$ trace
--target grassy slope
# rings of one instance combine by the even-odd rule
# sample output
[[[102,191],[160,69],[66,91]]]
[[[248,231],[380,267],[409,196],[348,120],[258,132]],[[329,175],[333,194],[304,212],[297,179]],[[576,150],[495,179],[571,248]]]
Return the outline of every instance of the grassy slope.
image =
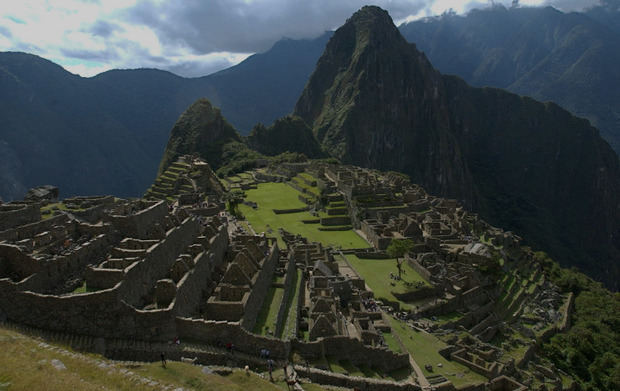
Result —
[[[353,231],[318,231],[319,224],[303,224],[301,220],[317,219],[308,212],[275,215],[272,209],[287,209],[302,208],[307,206],[298,199],[299,192],[291,187],[283,183],[264,183],[258,185],[258,189],[253,189],[246,191],[246,200],[257,202],[258,206],[256,210],[244,205],[239,205],[240,210],[257,233],[267,231],[267,224],[272,230],[272,236],[278,237],[280,246],[285,245],[277,233],[279,226],[294,234],[300,234],[310,241],[320,242],[324,245],[340,246],[344,248],[366,248],[370,245]]]
[[[446,346],[441,340],[430,334],[414,330],[409,327],[403,322],[389,317],[393,333],[399,336],[402,342],[426,375],[433,375],[440,374],[452,382],[457,387],[463,386],[469,384],[477,384],[487,381],[484,377],[472,372],[467,368],[453,361],[447,360],[438,354],[438,350]],[[423,367],[427,364],[433,365],[433,372],[428,371]],[[442,363],[443,367],[438,367],[437,363]]]
[[[17,391],[22,390],[121,390],[132,391],[174,389],[181,387],[186,390],[232,391],[255,390],[261,391],[280,390],[285,389],[265,381],[255,374],[247,376],[241,371],[236,371],[228,376],[202,373],[202,367],[178,362],[168,362],[166,370],[158,363],[142,363],[128,367],[97,355],[76,353],[67,348],[53,345],[43,344],[39,340],[0,327],[0,390],[8,389]],[[67,369],[57,371],[51,363],[53,359],[60,360]],[[324,389],[314,385],[306,390],[319,390]]]

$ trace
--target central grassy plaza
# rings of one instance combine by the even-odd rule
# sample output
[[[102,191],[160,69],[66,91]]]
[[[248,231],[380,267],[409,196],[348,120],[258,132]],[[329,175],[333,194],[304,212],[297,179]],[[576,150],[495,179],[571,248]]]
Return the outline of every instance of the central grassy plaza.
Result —
[[[256,189],[245,190],[245,200],[255,202],[259,206],[255,209],[246,205],[239,205],[239,209],[256,233],[264,232],[269,236],[278,238],[279,245],[283,247],[284,243],[278,231],[279,227],[293,234],[299,234],[313,242],[319,242],[326,246],[340,247],[344,249],[367,248],[371,246],[353,230],[339,231],[321,231],[318,227],[322,227],[319,223],[305,224],[302,220],[314,220],[318,218],[307,212],[303,212],[279,214],[274,213],[273,209],[292,209],[303,208],[308,206],[297,198],[301,193],[285,183],[259,183]]]

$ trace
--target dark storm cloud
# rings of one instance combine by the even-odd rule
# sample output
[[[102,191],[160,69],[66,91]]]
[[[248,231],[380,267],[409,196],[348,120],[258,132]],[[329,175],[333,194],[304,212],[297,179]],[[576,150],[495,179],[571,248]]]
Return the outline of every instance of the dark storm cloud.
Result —
[[[214,0],[206,2],[201,0],[188,0],[181,2],[161,2],[149,1],[141,2],[129,11],[128,17],[132,22],[146,25],[155,30],[164,45],[182,45],[190,48],[196,53],[206,53],[222,51],[235,52],[254,52],[264,50],[283,37],[302,38],[316,36],[327,30],[339,27],[354,12],[365,3],[358,0],[320,0],[308,1],[274,0],[254,1],[232,0]],[[398,20],[417,13],[426,7],[428,0],[383,0],[375,3],[388,9],[393,19]]]
[[[93,61],[114,61],[120,58],[115,49],[109,48],[105,50],[94,50],[82,49],[66,48],[64,47],[59,49],[60,53],[64,56],[71,58]]]
[[[123,31],[124,29],[120,26],[116,24],[108,22],[104,20],[97,20],[93,25],[88,27],[85,31],[97,36],[99,36],[103,38],[107,38],[111,36],[115,31]]]

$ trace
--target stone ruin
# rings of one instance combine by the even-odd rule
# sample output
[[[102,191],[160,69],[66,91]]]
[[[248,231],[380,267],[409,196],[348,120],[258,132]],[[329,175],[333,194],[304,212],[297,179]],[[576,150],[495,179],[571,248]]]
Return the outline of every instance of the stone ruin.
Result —
[[[374,247],[376,257],[395,239],[409,239],[414,243],[413,249],[406,257],[406,261],[430,286],[412,287],[411,291],[405,294],[393,293],[400,300],[416,304],[406,317],[413,327],[442,335],[461,330],[467,332],[476,343],[460,343],[445,357],[458,362],[489,379],[505,379],[491,384],[489,389],[519,389],[519,382],[504,375],[516,376],[528,380],[535,372],[526,369],[532,356],[527,354],[518,362],[520,370],[516,370],[501,359],[503,348],[510,350],[524,346],[534,348],[531,340],[545,339],[562,328],[562,323],[570,318],[571,298],[559,294],[557,289],[542,275],[542,268],[535,260],[532,252],[523,251],[520,237],[491,226],[463,208],[456,200],[442,199],[427,194],[421,187],[411,184],[401,176],[357,167],[328,165],[314,171],[323,174],[319,179],[325,192],[331,192],[327,198],[335,197],[334,192],[338,193],[349,207],[354,224]],[[489,348],[489,342],[498,338],[508,338],[514,334],[523,336],[512,340],[517,344]],[[452,315],[453,320],[443,322],[430,320],[445,315]],[[500,282],[494,277],[501,271],[506,277]],[[545,378],[552,383],[557,382],[557,375]],[[362,330],[365,323],[358,322]]]
[[[221,187],[213,183],[212,172],[198,160],[185,157],[176,164],[176,177],[190,179],[192,191],[183,192],[163,178],[165,194],[153,187],[147,200],[123,200],[108,196],[66,198],[57,209],[41,208],[45,202],[29,200],[0,204],[0,320],[57,334],[79,336],[82,348],[123,359],[154,360],[162,349],[171,357],[192,356],[205,363],[255,359],[259,347],[268,348],[276,359],[287,360],[292,352],[311,362],[327,355],[354,363],[372,366],[387,372],[410,367],[410,356],[389,350],[382,334],[392,331],[387,316],[395,315],[411,327],[445,337],[465,333],[466,337],[451,338],[439,353],[488,379],[487,390],[521,390],[531,376],[557,383],[558,378],[549,368],[536,362],[528,352],[519,361],[504,360],[505,352],[516,348],[534,351],[534,342],[568,326],[572,304],[546,279],[531,253],[523,250],[518,236],[493,228],[454,201],[432,197],[400,176],[354,167],[311,163],[283,165],[278,175],[295,175],[305,170],[315,176],[323,198],[347,210],[351,223],[373,244],[372,256],[380,256],[393,239],[410,239],[415,245],[404,260],[428,283],[397,295],[398,300],[414,304],[408,314],[380,303],[362,279],[348,263],[342,252],[279,229],[286,246],[281,249],[273,238],[230,229],[221,200]],[[266,337],[252,333],[270,287],[275,284],[285,291],[274,329]],[[377,389],[421,389],[417,383],[378,383]],[[340,385],[341,378],[310,371],[306,374]],[[234,359],[222,346],[233,342],[240,354]],[[297,292],[291,311],[293,322],[287,322],[288,310],[285,304]],[[176,339],[192,341],[180,348],[167,343]],[[503,272],[504,280],[497,281],[498,272]],[[451,314],[447,322],[437,319]]]

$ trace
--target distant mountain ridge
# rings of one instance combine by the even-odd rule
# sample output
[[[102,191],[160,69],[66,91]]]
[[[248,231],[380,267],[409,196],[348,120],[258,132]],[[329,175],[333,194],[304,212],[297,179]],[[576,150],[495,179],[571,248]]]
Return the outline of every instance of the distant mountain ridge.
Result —
[[[80,194],[115,194],[121,196],[140,196],[154,179],[172,126],[184,110],[199,97],[207,97],[221,108],[232,124],[245,135],[258,123],[269,124],[278,118],[290,113],[331,32],[311,40],[282,40],[266,53],[253,55],[240,64],[218,73],[200,78],[186,79],[165,71],[150,69],[108,71],[91,78],[83,78],[72,74],[52,62],[30,54],[11,52],[0,53],[0,100],[7,103],[0,106],[0,115],[4,120],[0,128],[0,199],[9,200],[23,197],[28,188],[47,183],[59,185],[62,197]]]
[[[464,16],[449,14],[408,23],[400,26],[401,32],[409,42],[415,42],[419,49],[427,55],[436,68],[445,74],[458,75],[474,86],[490,86],[502,88],[543,101],[554,101],[576,115],[590,119],[616,151],[620,151],[620,49],[620,12],[598,6],[583,13],[563,13],[553,8],[506,8],[499,5],[480,10],[474,10]]]

